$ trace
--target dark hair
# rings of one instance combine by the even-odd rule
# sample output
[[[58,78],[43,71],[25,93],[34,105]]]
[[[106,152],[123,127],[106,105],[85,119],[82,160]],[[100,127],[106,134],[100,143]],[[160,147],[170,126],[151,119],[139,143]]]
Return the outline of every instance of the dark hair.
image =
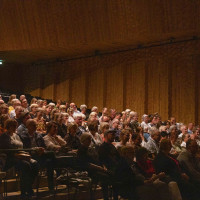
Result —
[[[141,147],[137,149],[135,153],[136,155],[136,161],[140,160],[145,154],[148,154],[148,150],[146,148],[142,147]]]
[[[98,122],[97,121],[93,121],[88,123],[88,127],[89,131],[98,131]]]
[[[140,138],[140,134],[136,133],[133,133],[132,136],[132,140],[136,140],[139,136]]]
[[[161,137],[165,137],[169,135],[168,134],[166,131],[162,131],[161,133]]]
[[[56,125],[57,127],[57,123],[53,121],[51,121],[47,124],[46,129],[46,130],[47,135],[50,131],[53,125]]]
[[[16,120],[14,119],[7,119],[5,122],[5,128],[8,129],[10,128],[8,127],[15,126],[17,129],[17,124],[18,124]]]

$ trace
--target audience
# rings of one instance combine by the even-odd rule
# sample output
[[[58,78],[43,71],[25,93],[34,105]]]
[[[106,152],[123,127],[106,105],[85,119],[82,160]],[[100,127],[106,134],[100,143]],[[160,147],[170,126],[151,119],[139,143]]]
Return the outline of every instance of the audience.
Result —
[[[20,173],[21,194],[24,199],[33,195],[32,185],[39,168],[47,168],[49,192],[54,190],[54,170],[59,174],[58,166],[66,167],[72,164],[67,161],[69,155],[74,157],[78,161],[80,169],[88,171],[90,177],[94,180],[101,183],[104,199],[108,199],[108,185],[112,185],[114,198],[117,199],[117,195],[121,192],[125,197],[132,198],[153,199],[156,192],[156,187],[159,190],[158,195],[160,199],[169,199],[169,190],[173,193],[172,190],[176,193],[180,190],[182,198],[189,200],[192,199],[198,199],[199,192],[197,188],[200,186],[200,171],[199,166],[200,154],[198,148],[200,144],[199,131],[199,127],[191,123],[187,125],[180,122],[176,122],[176,118],[172,116],[169,120],[161,121],[161,117],[158,113],[146,114],[142,115],[142,123],[138,122],[139,117],[138,113],[129,109],[118,113],[115,109],[104,108],[100,114],[97,107],[93,106],[90,113],[85,104],[81,105],[79,111],[75,103],[67,103],[59,100],[56,105],[52,102],[48,103],[44,100],[33,98],[29,107],[25,95],[21,95],[19,100],[16,95],[11,95],[7,106],[4,100],[0,100],[0,149],[13,149],[18,153],[12,153],[8,150],[5,157],[4,170],[14,166]],[[116,187],[116,180],[123,183],[121,188]],[[171,199],[181,198],[173,194]],[[145,194],[151,194],[153,190],[155,194],[145,196]],[[30,154],[26,153],[27,149],[31,150]],[[24,152],[20,151],[24,148]]]

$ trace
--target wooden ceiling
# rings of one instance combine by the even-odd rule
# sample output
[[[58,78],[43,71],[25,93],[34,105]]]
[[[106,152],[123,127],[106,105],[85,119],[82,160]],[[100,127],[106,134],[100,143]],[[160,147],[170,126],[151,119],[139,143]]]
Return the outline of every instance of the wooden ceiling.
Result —
[[[27,64],[45,62],[58,59],[67,59],[85,56],[89,56],[101,53],[110,52],[132,48],[142,45],[157,43],[170,40],[170,38],[178,39],[196,36],[200,37],[200,1],[182,0],[165,0],[137,0],[133,1],[127,0],[100,0],[33,0],[29,1],[25,0],[1,0],[0,25],[0,59],[4,59],[6,64]]]

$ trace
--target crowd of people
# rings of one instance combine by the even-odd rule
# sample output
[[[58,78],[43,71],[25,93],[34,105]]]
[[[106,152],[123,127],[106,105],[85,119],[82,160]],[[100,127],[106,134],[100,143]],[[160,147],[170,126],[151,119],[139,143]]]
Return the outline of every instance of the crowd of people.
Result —
[[[157,113],[142,115],[140,124],[138,113],[129,109],[118,113],[115,109],[103,108],[101,114],[95,105],[89,113],[86,105],[81,105],[79,110],[75,103],[61,102],[60,100],[55,103],[49,103],[45,100],[33,98],[29,104],[24,94],[18,98],[13,93],[10,97],[8,102],[4,102],[1,96],[0,99],[0,170],[5,171],[12,167],[19,171],[20,179],[21,195],[23,199],[31,198],[34,194],[32,187],[34,181],[40,169],[45,168],[47,172],[49,191],[54,192],[54,171],[56,171],[56,176],[60,175],[59,167],[65,167],[72,166],[69,160],[65,159],[65,155],[73,155],[76,159],[76,165],[82,170],[87,171],[89,176],[96,182],[101,184],[104,200],[108,199],[108,186],[112,184],[114,199],[118,199],[118,195],[124,196],[129,199],[189,199],[187,200],[199,199],[200,195],[200,157],[199,146],[200,144],[199,127],[193,123],[185,124],[176,122],[175,116],[162,122],[161,116]]]

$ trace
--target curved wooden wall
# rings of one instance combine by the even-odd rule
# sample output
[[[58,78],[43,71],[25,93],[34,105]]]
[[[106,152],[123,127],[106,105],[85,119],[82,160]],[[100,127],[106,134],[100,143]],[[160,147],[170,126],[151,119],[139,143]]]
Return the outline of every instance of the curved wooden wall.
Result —
[[[56,63],[49,65],[30,67],[24,68],[26,92],[38,96],[42,95],[43,98],[51,98],[55,100],[59,99],[74,102],[79,106],[84,103],[91,107],[95,105],[101,109],[105,106],[111,108],[115,108],[119,111],[129,108],[136,110],[139,114],[159,112],[162,115],[163,119],[167,119],[171,116],[176,116],[178,121],[187,122],[191,121],[197,123],[200,119],[199,103],[200,73],[199,51],[200,47],[200,41],[190,41],[182,43],[170,44],[162,46],[148,48],[108,55],[99,56],[68,61],[61,63]],[[44,84],[41,89],[40,85],[41,81],[38,81],[38,76],[44,80]],[[56,72],[58,75],[56,80],[54,79]]]
[[[69,53],[79,51],[77,50],[85,51],[93,49],[105,49],[111,46],[122,46],[161,41],[174,37],[184,37],[188,36],[199,35],[200,31],[200,0],[108,0],[18,0],[1,0],[0,3],[1,10],[0,15],[0,50],[39,49],[52,47],[65,48]]]

